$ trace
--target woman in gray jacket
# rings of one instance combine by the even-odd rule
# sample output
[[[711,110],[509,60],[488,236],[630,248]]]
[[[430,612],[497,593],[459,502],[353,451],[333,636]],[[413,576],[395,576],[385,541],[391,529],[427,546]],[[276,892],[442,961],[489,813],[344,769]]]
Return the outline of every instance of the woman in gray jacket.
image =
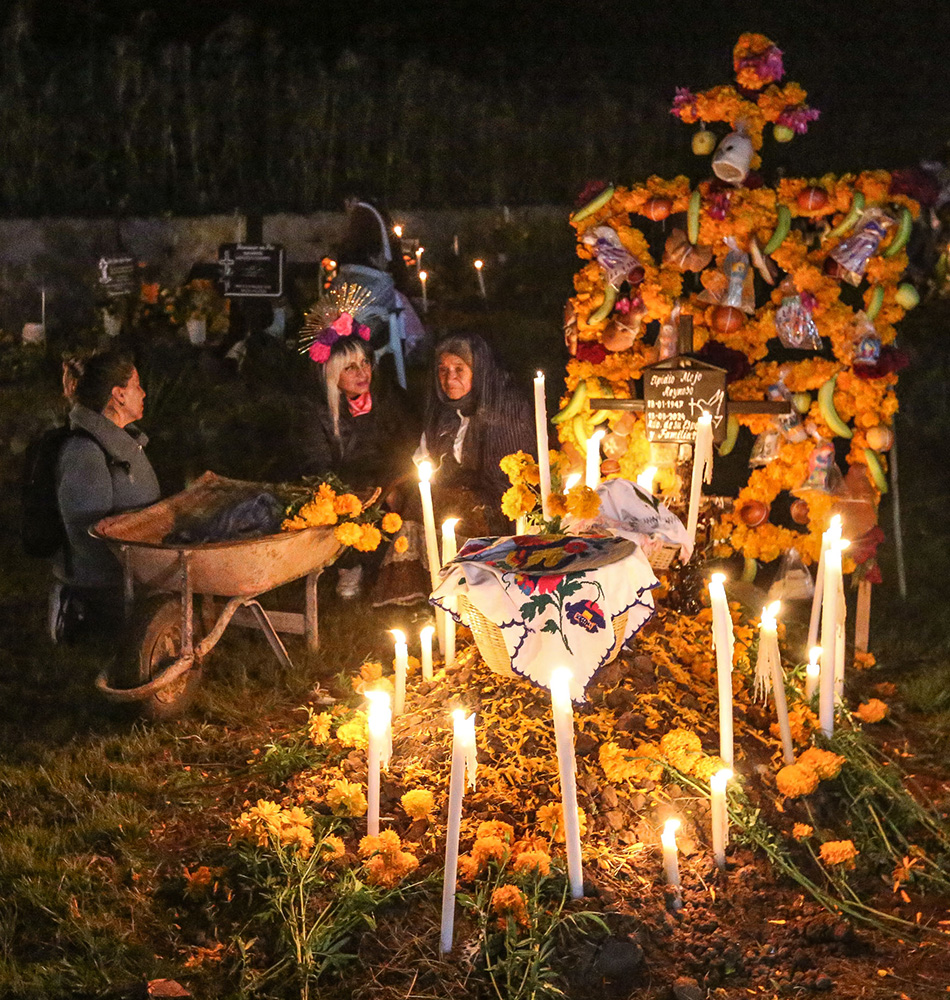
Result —
[[[54,562],[54,573],[62,585],[58,611],[67,613],[51,615],[54,638],[64,637],[54,624],[57,617],[66,626],[80,618],[82,632],[121,625],[122,568],[106,543],[89,535],[89,528],[105,516],[148,505],[160,499],[158,480],[143,450],[148,438],[133,425],[143,416],[145,393],[132,359],[109,351],[89,358],[77,383],[69,423],[73,432],[60,451],[57,469],[57,499],[69,542]]]

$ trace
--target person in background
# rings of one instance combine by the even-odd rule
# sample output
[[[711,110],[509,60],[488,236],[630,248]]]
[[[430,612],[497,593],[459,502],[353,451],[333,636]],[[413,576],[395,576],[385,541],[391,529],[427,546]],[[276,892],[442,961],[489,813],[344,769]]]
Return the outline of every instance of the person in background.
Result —
[[[293,461],[292,478],[334,474],[350,489],[365,494],[378,487],[385,490],[410,463],[415,431],[404,399],[398,388],[377,377],[374,369],[367,328],[355,320],[351,320],[350,333],[339,334],[329,348],[310,352],[311,359],[317,362],[318,382],[317,390],[301,409],[301,422]],[[373,567],[379,557],[374,553],[363,554],[349,550],[338,563],[337,594],[344,598],[354,598],[360,593],[364,569]]]
[[[70,638],[70,624],[79,635],[122,629],[122,567],[105,542],[90,535],[88,529],[104,517],[151,504],[160,498],[157,478],[144,450],[148,438],[133,425],[143,416],[145,395],[134,362],[123,354],[108,352],[87,357],[73,389],[69,423],[73,433],[62,446],[57,463],[57,499],[68,543],[54,561],[54,574],[59,582],[59,613],[50,616],[60,624],[55,637]],[[64,370],[64,392],[68,392]]]
[[[452,501],[463,521],[458,531],[470,537],[477,534],[506,534],[513,527],[500,511],[502,495],[510,484],[498,464],[504,456],[522,450],[533,454],[536,450],[533,409],[527,396],[518,390],[511,376],[498,366],[489,346],[479,335],[453,336],[440,342],[435,350],[435,377],[428,403],[423,434],[415,457],[418,462],[427,457],[437,469],[433,482],[437,508],[448,491],[467,496],[468,502],[457,496]]]

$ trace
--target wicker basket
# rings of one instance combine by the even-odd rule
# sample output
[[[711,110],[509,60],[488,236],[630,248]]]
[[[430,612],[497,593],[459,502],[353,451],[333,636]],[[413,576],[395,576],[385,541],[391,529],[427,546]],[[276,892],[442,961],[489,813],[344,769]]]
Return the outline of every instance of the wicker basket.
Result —
[[[461,619],[471,630],[480,655],[491,670],[499,675],[511,677],[517,676],[512,669],[501,629],[486,617],[464,596],[458,598],[458,608]],[[611,662],[618,654],[623,643],[627,622],[627,612],[625,611],[611,620],[615,636],[614,646],[605,662]]]
[[[652,539],[643,544],[643,550],[653,570],[664,570],[669,568],[673,561],[679,554],[681,546],[665,542],[661,539]]]

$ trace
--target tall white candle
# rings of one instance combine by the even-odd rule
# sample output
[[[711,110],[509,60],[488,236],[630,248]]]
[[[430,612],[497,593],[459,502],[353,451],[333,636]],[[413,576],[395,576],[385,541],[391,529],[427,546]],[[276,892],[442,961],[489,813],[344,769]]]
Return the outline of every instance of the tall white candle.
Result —
[[[806,668],[805,695],[805,699],[807,703],[811,704],[817,690],[820,676],[820,666],[821,646],[811,646],[809,653],[809,662]]]
[[[526,534],[526,518],[523,516],[516,519],[515,532],[518,537]]]
[[[399,629],[389,630],[394,638],[394,650],[395,654],[394,663],[395,676],[393,714],[398,717],[405,712],[406,681],[408,668],[408,648],[405,634]]]
[[[816,574],[815,586],[809,624],[808,638],[807,642],[809,650],[818,644],[819,623],[823,597],[824,571],[824,559],[830,536],[827,529],[823,534],[818,566]],[[829,528],[833,535],[840,537],[842,523],[840,515],[834,515],[829,521]]]
[[[433,590],[438,586],[440,564],[431,491],[432,464],[428,461],[424,461],[419,464],[419,487],[422,505],[424,529],[427,557],[431,583]]]
[[[734,635],[731,616],[724,588],[725,575],[716,572],[711,578],[708,587],[711,602],[713,623],[712,636],[716,656],[719,705],[720,755],[725,763],[731,766],[734,762],[733,718],[732,689],[732,668],[734,645]]]
[[[686,528],[689,538],[695,541],[698,522],[698,514],[702,491],[702,482],[711,483],[713,460],[712,415],[704,411],[696,422],[696,438],[694,446],[691,484]]]
[[[585,485],[591,489],[596,489],[600,482],[601,448],[601,444],[605,434],[605,430],[601,429],[592,434],[588,440],[586,448],[586,464]]]
[[[726,789],[728,781],[734,776],[731,769],[725,768],[718,771],[710,777],[711,801],[711,825],[713,852],[715,861],[719,868],[725,868],[725,849],[728,842],[728,819]]]
[[[639,487],[652,495],[653,491],[653,485],[657,472],[657,467],[652,465],[646,467],[636,478],[636,482]]]
[[[480,294],[483,299],[487,299],[487,295],[486,290],[483,273],[484,262],[480,259],[476,259],[473,263],[476,271],[479,286]]]
[[[367,698],[369,703],[368,718],[368,758],[367,807],[367,831],[369,835],[378,836],[379,830],[380,769],[388,769],[391,752],[391,714],[389,696],[385,691],[368,691]]]
[[[675,833],[680,826],[680,821],[676,819],[668,819],[664,824],[661,836],[661,841],[666,882],[675,890],[674,908],[679,908],[682,904],[680,896],[680,881]]]
[[[793,764],[795,759],[786,698],[784,672],[781,665],[781,657],[777,634],[777,615],[780,602],[775,602],[763,609],[760,622],[759,657],[765,655],[767,659],[777,718],[783,749],[783,759],[786,764]]]
[[[545,395],[545,377],[542,371],[538,371],[534,383],[534,392],[536,431],[542,512],[545,519],[549,518],[549,501],[551,490],[550,460],[548,442],[548,432]]]
[[[421,286],[422,296],[422,304],[423,312],[427,313],[428,306],[427,293],[427,280],[428,276],[427,271],[421,270],[419,273],[419,278]]]
[[[568,874],[572,898],[583,897],[583,876],[576,789],[573,713],[570,691],[573,675],[568,668],[556,668],[551,675],[550,685],[561,793],[568,866]]]
[[[43,327],[45,333],[46,323],[46,294],[45,285],[41,289],[41,324]]]
[[[417,268],[421,268],[421,261],[425,248],[421,246],[415,250]]]
[[[422,678],[425,680],[432,680],[433,676],[433,636],[435,629],[431,624],[423,628],[420,632],[421,658],[421,664]]]
[[[455,610],[455,598],[448,598],[446,602],[449,608],[445,615],[445,630],[444,661],[447,668],[454,665],[456,641],[456,623],[450,611]],[[454,559],[457,553],[457,543],[455,531],[459,518],[451,518],[442,523],[442,565],[446,565]]]
[[[466,771],[469,787],[474,788],[476,765],[475,742],[475,714],[466,717],[465,711],[460,709],[453,712],[453,738],[444,875],[441,918],[440,950],[443,954],[451,951],[453,942],[455,901],[460,825]]]
[[[835,633],[835,661],[834,668],[835,690],[835,702],[842,702],[844,694],[845,668],[845,649],[847,608],[843,581],[843,577],[839,572],[837,607],[837,619]],[[838,545],[842,553],[851,543],[843,539]]]
[[[834,724],[835,674],[835,647],[839,613],[838,607],[839,584],[841,573],[841,555],[837,536],[832,532],[825,553],[821,624],[821,665],[819,695],[819,723],[825,737],[830,738],[833,734]]]

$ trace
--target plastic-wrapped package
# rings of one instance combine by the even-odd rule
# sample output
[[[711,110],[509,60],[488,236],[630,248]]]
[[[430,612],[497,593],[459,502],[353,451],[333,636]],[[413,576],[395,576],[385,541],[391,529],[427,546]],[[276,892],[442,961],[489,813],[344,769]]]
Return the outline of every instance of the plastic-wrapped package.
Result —
[[[805,350],[821,350],[823,345],[813,316],[802,296],[797,294],[784,297],[782,303],[775,316],[776,333],[783,346],[790,349]]]
[[[810,573],[804,564],[797,549],[792,547],[783,554],[777,574],[768,592],[768,601],[810,600],[814,593],[814,583]]]
[[[628,281],[633,285],[639,284],[644,275],[644,270],[639,260],[624,247],[616,231],[611,226],[597,226],[585,233],[582,241],[589,247],[604,271],[609,285],[618,288],[624,281]]]
[[[830,256],[846,273],[844,279],[855,285],[859,284],[865,273],[870,257],[875,253],[894,222],[893,218],[879,208],[873,208],[864,212],[851,235],[845,239],[831,251]]]
[[[658,360],[664,360],[676,356],[678,349],[678,321],[681,309],[678,300],[673,306],[670,316],[661,326],[656,343],[658,351]]]
[[[782,434],[776,422],[756,437],[749,460],[749,466],[758,467],[767,465],[778,456],[782,440]]]
[[[834,446],[830,441],[820,440],[816,445],[809,457],[808,475],[804,483],[795,493],[805,493],[811,491],[834,493],[840,488],[842,477],[835,461],[835,453]]]
[[[792,443],[799,443],[805,440],[807,436],[802,415],[798,411],[793,404],[791,394],[782,381],[770,385],[767,393],[770,400],[788,402],[790,412],[777,418],[777,424],[785,438]]]

